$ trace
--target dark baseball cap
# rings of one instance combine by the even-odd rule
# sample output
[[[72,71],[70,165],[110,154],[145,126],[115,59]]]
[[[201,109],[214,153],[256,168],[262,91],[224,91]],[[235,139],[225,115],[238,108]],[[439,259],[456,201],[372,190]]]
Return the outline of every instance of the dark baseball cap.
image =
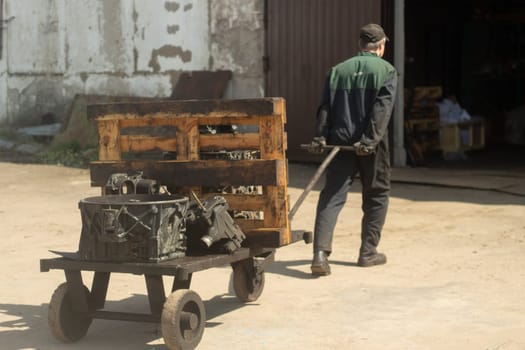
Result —
[[[362,27],[360,31],[360,37],[363,41],[368,42],[374,43],[379,41],[383,39],[389,40],[385,33],[383,29],[380,25],[372,23],[371,23]]]

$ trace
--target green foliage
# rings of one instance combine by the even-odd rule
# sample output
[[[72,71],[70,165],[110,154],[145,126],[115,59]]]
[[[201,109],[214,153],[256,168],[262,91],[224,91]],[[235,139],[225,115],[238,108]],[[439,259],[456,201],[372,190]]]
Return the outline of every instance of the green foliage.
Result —
[[[39,154],[38,158],[42,163],[49,164],[58,165],[81,168],[87,168],[92,160],[96,160],[97,156],[96,149],[82,149],[78,142],[74,141],[54,145],[45,151]]]

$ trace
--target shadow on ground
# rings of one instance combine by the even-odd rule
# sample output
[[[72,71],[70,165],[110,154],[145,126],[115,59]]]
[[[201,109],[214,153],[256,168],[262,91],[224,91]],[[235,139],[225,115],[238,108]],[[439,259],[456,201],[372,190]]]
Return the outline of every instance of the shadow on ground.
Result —
[[[289,277],[293,278],[304,279],[314,279],[319,278],[310,274],[310,268],[311,260],[296,260],[292,261],[276,261],[269,264],[265,271],[268,273],[272,273]],[[330,260],[330,265],[336,265],[352,267],[357,267],[357,263],[355,262],[342,261],[334,260]],[[301,265],[301,270],[296,268]]]
[[[505,185],[525,188],[525,159],[523,155],[524,147],[516,146],[502,146],[472,153],[468,159],[461,161],[445,161],[441,159],[436,159],[425,165],[425,171],[420,173],[413,167],[414,171],[406,172],[398,171],[401,175],[393,181],[391,196],[416,201],[448,201],[472,203],[488,205],[495,204],[504,204],[525,205],[525,197],[518,192],[513,194],[506,190]],[[290,163],[289,170],[289,186],[303,190],[308,185],[319,165],[315,163]],[[443,184],[438,181],[441,173],[450,178],[454,178],[455,174],[461,177],[460,186]],[[359,194],[362,188],[358,177],[351,187],[350,192]],[[324,174],[312,190],[319,191],[323,188],[324,181]],[[498,181],[499,188],[491,188],[494,178]],[[486,183],[477,184],[475,178]],[[467,176],[471,171],[473,175],[472,180]],[[428,174],[432,177],[425,178]],[[407,174],[405,179],[403,174]]]
[[[12,320],[0,322],[0,338],[5,342],[12,345],[16,349],[25,349],[29,348],[42,349],[61,349],[71,348],[71,344],[64,344],[53,338],[49,330],[47,322],[47,315],[49,304],[33,305],[11,304],[0,304],[0,313]],[[160,324],[135,322],[94,320],[86,336],[73,346],[79,350],[99,348],[124,349],[165,349],[164,344],[157,344],[162,337]],[[204,302],[206,313],[206,328],[220,326],[221,322],[212,322],[215,318],[239,309],[245,307],[257,306],[257,303],[244,304],[231,294],[222,294]],[[148,313],[148,300],[146,295],[134,294],[128,298],[117,301],[107,301],[105,310]],[[126,334],[126,339],[122,340],[122,334]]]

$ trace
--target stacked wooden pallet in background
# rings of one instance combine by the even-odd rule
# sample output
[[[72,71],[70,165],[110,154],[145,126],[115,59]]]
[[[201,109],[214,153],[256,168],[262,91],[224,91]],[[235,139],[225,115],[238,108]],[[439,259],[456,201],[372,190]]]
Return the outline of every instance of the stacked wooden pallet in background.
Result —
[[[440,146],[440,141],[439,132],[440,128],[439,111],[437,104],[438,100],[442,97],[442,90],[441,86],[420,86],[407,93],[406,109],[407,113],[405,120],[405,129],[407,137],[407,148],[411,157],[414,162],[420,162],[424,161],[425,154],[429,151],[438,150]]]

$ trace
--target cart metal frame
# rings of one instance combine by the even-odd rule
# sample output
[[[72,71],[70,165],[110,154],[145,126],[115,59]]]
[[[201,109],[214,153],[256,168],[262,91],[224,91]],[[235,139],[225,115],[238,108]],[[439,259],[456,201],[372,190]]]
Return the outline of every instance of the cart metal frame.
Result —
[[[118,320],[144,322],[160,322],[163,305],[166,299],[163,276],[174,276],[171,292],[181,289],[189,289],[193,273],[212,268],[229,265],[233,266],[238,263],[249,261],[262,272],[265,266],[274,259],[275,249],[257,249],[241,248],[231,255],[225,254],[209,254],[201,256],[188,256],[156,263],[122,263],[83,261],[65,257],[40,260],[40,272],[46,272],[53,270],[64,270],[66,281],[72,293],[73,310],[78,313],[88,313],[94,319]],[[148,297],[151,313],[147,314],[107,311],[103,310],[105,303],[111,273],[121,273],[139,275],[144,275],[147,288]],[[87,300],[83,289],[82,271],[94,271],[90,294],[90,300]]]

